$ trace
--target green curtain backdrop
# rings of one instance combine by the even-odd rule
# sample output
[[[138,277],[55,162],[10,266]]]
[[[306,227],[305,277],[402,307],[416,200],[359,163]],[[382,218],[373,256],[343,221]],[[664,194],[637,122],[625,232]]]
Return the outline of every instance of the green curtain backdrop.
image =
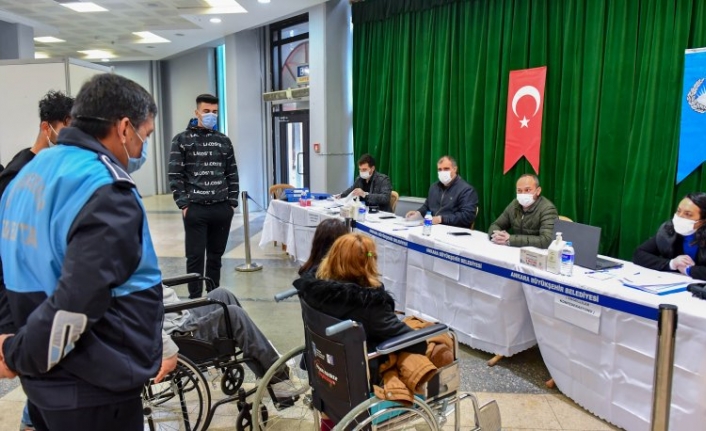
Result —
[[[507,175],[503,175],[504,145],[508,77],[509,71],[547,65],[540,174],[543,194],[555,203],[561,215],[602,228],[601,252],[629,260],[636,246],[653,234],[662,221],[671,218],[679,198],[691,191],[706,190],[706,181],[701,168],[675,187],[684,56],[684,49],[706,46],[706,0],[369,0],[353,5],[353,45],[354,149],[356,158],[366,152],[376,156],[379,171],[390,175],[395,189],[402,195],[425,196],[431,183],[436,180],[436,160],[447,153],[459,161],[459,173],[479,191],[480,217],[476,228],[485,229],[498,216],[514,196],[516,179],[520,174],[533,171],[524,158]]]

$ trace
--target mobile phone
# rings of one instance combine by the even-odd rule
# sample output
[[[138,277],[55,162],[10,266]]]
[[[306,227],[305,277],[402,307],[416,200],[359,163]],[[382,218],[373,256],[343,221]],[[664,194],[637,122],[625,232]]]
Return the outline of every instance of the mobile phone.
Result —
[[[449,235],[458,236],[470,236],[473,235],[469,232],[448,232]]]
[[[388,215],[386,216],[380,216],[377,218],[382,219],[395,219],[396,217],[397,216]]]

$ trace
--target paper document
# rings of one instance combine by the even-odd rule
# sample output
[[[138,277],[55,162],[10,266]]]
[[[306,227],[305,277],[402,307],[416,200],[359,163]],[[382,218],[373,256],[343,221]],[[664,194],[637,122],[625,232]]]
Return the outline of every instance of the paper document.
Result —
[[[418,226],[422,225],[423,221],[424,220],[410,220],[404,219],[406,220],[397,220],[393,223],[399,225],[410,227]]]
[[[621,280],[625,286],[657,294],[665,294],[684,290],[691,281],[691,279],[684,276],[665,272],[661,272],[646,270],[623,276]]]

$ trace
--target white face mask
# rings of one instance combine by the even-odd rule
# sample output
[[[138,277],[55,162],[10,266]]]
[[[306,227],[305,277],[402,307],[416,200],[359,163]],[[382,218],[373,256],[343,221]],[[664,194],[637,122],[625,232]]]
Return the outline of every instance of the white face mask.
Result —
[[[52,142],[49,136],[47,136],[48,144],[49,147],[52,147],[57,144],[53,142]],[[58,133],[56,131],[53,127],[54,126],[49,125],[49,126],[56,136],[58,137]]]
[[[360,178],[361,178],[365,180],[369,179],[371,175],[370,171],[361,171],[359,172]]]
[[[439,181],[446,185],[451,181],[451,172],[449,171],[438,171],[438,177]]]
[[[694,227],[697,221],[683,218],[675,214],[672,221],[673,221],[674,228],[677,233],[683,236],[687,236],[693,234],[696,230]]]
[[[524,207],[528,207],[534,203],[534,195],[532,194],[517,194],[517,199],[520,205]]]

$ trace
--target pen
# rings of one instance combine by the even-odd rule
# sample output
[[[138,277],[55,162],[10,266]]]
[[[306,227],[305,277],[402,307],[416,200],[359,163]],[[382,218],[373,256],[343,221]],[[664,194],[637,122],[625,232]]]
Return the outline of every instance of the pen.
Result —
[[[408,228],[395,228],[391,230],[395,231],[399,231],[408,230]]]

